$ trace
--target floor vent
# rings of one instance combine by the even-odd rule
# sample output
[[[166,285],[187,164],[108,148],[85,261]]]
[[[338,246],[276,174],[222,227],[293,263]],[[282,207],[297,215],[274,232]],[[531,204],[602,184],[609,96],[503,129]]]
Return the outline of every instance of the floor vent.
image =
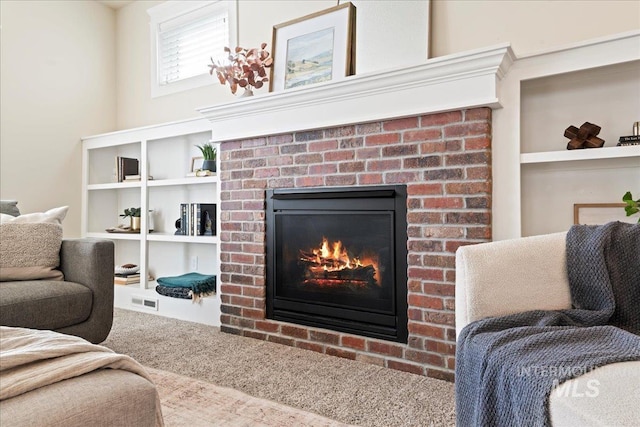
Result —
[[[135,296],[135,295],[131,297],[131,304],[135,306],[140,307],[145,309],[157,311],[158,309],[158,299],[152,299],[141,296]]]

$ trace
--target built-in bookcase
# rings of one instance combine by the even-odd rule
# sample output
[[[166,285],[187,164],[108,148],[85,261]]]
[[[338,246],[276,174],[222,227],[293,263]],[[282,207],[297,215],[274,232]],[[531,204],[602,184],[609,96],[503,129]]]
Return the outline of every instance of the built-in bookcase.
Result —
[[[632,191],[635,196],[640,190],[640,146],[616,146],[620,136],[632,135],[633,122],[640,120],[640,32],[634,31],[517,59],[501,83],[501,102],[505,107],[494,111],[493,136],[493,162],[494,199],[493,224],[494,240],[566,231],[573,223],[573,204],[620,203],[625,191]],[[566,150],[569,139],[564,137],[564,130],[571,125],[579,127],[585,122],[591,122],[603,128],[598,136],[606,141],[603,148]]]
[[[219,206],[219,183],[217,175],[201,177],[189,176],[193,167],[193,159],[202,156],[197,146],[212,141],[211,125],[207,119],[195,119],[92,136],[83,138],[83,187],[82,236],[111,239],[115,244],[115,265],[130,263],[140,265],[141,283],[132,285],[115,287],[115,307],[153,312],[162,315],[219,326],[220,303],[218,295],[206,297],[198,303],[159,295],[155,290],[157,284],[154,278],[178,275],[194,271],[205,274],[219,275],[219,236],[196,236],[176,235],[176,221],[180,216],[180,203],[211,203]],[[141,229],[139,233],[112,233],[106,231],[126,222],[120,216],[126,208],[139,207],[149,215],[141,215]],[[141,181],[117,182],[116,161],[117,156],[139,159]]]

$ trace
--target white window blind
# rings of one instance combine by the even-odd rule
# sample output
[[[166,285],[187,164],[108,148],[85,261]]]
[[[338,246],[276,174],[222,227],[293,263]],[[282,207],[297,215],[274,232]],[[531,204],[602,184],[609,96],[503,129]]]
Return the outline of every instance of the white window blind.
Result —
[[[185,20],[183,16],[160,24],[158,35],[159,69],[159,84],[163,85],[173,82],[202,74],[208,73],[208,65],[211,56],[216,56],[219,52],[223,52],[223,48],[229,45],[229,39],[228,12],[224,10]]]
[[[216,83],[217,80],[209,75],[210,57],[217,59],[224,55],[224,46],[235,47],[237,36],[237,1],[233,0],[201,1],[191,0],[189,1],[168,1],[149,9],[152,53],[151,74],[151,96],[155,97]]]

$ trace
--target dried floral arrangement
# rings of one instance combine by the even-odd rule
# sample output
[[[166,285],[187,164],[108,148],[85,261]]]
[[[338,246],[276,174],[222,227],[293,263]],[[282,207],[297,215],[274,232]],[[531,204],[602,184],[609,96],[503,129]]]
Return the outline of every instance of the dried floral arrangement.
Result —
[[[224,50],[228,55],[227,61],[215,61],[211,58],[212,64],[209,65],[211,75],[215,72],[219,80],[222,85],[229,83],[232,94],[236,94],[238,86],[249,90],[253,87],[259,90],[268,80],[266,69],[272,66],[273,60],[269,52],[265,50],[267,44],[263,42],[259,48],[246,49],[241,47],[236,47],[233,53],[230,48],[225,47]]]

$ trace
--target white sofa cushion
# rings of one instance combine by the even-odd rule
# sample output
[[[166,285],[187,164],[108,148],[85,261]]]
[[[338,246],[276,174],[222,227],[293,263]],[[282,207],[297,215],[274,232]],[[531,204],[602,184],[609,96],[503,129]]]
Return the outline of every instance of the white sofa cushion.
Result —
[[[458,335],[464,326],[473,321],[492,316],[500,316],[532,310],[554,310],[572,308],[566,266],[566,232],[557,233],[460,247],[456,253],[456,331]]]
[[[588,427],[605,426],[628,427],[637,427],[640,422],[640,361],[631,361],[602,366],[564,383],[552,391],[549,397],[549,410],[552,427],[572,427],[577,426]]]

